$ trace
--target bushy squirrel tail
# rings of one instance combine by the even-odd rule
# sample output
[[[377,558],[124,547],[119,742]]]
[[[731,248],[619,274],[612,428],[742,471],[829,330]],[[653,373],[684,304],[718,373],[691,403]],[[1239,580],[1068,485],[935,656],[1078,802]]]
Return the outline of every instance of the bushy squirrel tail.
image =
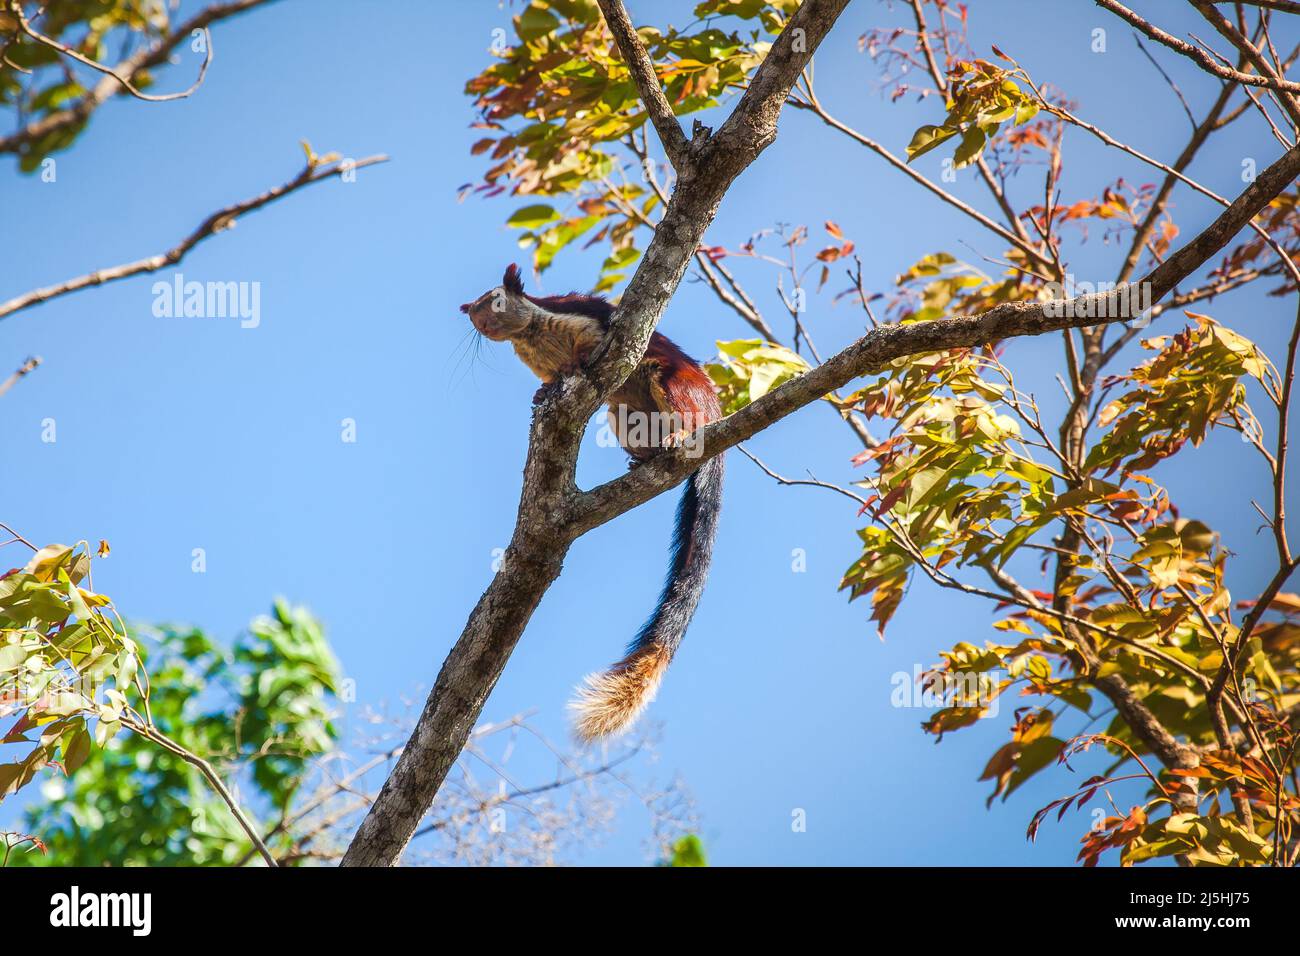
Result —
[[[588,676],[570,705],[575,717],[575,731],[582,740],[591,741],[625,732],[655,696],[664,675],[684,637],[706,583],[721,505],[723,459],[720,455],[708,460],[690,478],[679,502],[672,544],[672,562],[658,606],[632,643],[625,657],[605,672]]]

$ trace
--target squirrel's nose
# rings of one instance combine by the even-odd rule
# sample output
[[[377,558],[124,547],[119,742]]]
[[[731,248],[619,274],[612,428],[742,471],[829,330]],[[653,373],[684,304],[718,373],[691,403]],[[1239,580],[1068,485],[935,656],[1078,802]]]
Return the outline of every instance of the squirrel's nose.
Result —
[[[459,310],[463,313],[469,315],[471,308],[472,303],[467,303],[460,305]]]

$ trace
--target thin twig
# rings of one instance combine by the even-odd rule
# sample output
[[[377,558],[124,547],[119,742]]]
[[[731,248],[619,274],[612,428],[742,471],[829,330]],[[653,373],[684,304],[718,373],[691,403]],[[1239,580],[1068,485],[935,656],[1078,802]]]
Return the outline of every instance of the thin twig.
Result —
[[[150,102],[163,102],[187,98],[202,86],[213,57],[213,46],[210,33],[206,26],[201,28],[205,41],[205,56],[196,80],[188,89],[175,93],[154,95],[142,92],[134,85],[129,77],[118,72],[116,68],[98,62],[59,42],[35,30],[22,11],[19,0],[7,0],[7,9],[15,18],[21,31],[35,41],[75,61],[113,78],[131,95],[138,99]]]
[[[41,365],[42,359],[38,356],[31,356],[19,368],[0,384],[0,396],[4,395],[16,384],[27,375]]]
[[[239,217],[276,201],[303,187],[365,167],[388,161],[387,155],[377,155],[354,161],[343,160],[323,165],[309,164],[292,180],[257,196],[226,207],[208,216],[194,231],[166,252],[143,259],[95,271],[52,286],[34,290],[0,304],[0,319],[59,296],[145,273],[154,272],[179,263],[187,253],[204,240],[233,226]]]

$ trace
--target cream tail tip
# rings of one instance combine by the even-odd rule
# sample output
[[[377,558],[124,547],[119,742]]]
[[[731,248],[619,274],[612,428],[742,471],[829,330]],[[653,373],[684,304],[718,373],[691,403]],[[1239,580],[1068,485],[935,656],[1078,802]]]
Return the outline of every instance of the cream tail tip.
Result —
[[[617,665],[609,671],[588,675],[568,707],[573,716],[575,734],[581,741],[590,742],[622,734],[629,730],[646,707],[655,699],[667,662],[662,655],[652,654]]]

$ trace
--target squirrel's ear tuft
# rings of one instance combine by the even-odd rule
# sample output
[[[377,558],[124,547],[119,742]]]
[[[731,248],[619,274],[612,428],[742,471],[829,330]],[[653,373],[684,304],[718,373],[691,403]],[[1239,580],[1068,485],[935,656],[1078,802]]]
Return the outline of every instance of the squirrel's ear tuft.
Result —
[[[506,268],[503,279],[503,288],[508,292],[514,294],[523,294],[523,287],[520,270],[518,264],[512,263]]]

